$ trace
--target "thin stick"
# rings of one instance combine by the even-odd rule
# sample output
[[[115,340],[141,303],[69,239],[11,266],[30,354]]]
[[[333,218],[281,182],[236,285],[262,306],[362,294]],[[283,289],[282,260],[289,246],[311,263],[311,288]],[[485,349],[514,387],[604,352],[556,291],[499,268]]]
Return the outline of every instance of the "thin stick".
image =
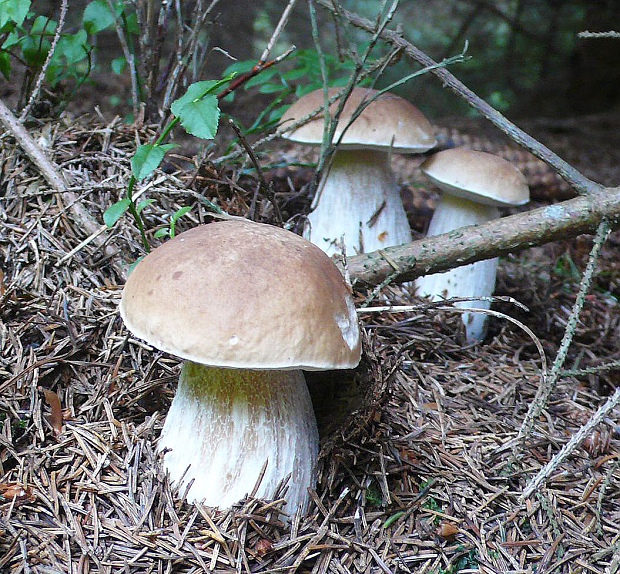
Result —
[[[290,18],[290,15],[297,1],[298,0],[290,0],[281,15],[280,19],[269,40],[265,49],[258,62],[259,65],[264,64],[269,59],[274,46],[278,40]]]
[[[259,183],[258,188],[261,193],[269,200],[273,207],[277,223],[283,224],[283,218],[278,204],[275,198],[275,195],[266,180],[264,174],[257,157],[249,143],[243,135],[242,131],[232,118],[229,118],[229,124],[239,139],[240,143],[246,151],[256,171]],[[254,212],[255,202],[253,199],[251,213],[251,219],[253,219],[255,214]]]
[[[539,472],[528,484],[524,489],[520,496],[520,502],[522,502],[538,489],[546,480],[572,453],[583,441],[591,432],[594,428],[604,420],[610,412],[620,404],[620,388],[617,388],[615,392],[571,438],[562,448]]]
[[[581,369],[576,369],[566,370],[562,372],[562,376],[570,376],[577,377],[589,375],[598,374],[606,372],[620,369],[620,360],[615,360],[603,364],[589,367]]]
[[[548,376],[543,379],[543,383],[539,387],[533,402],[530,406],[517,436],[514,455],[517,456],[523,449],[527,440],[531,434],[536,420],[547,405],[550,397],[555,389],[560,378],[562,369],[570,346],[572,342],[579,317],[588,293],[601,249],[610,232],[610,224],[605,220],[600,223],[585,271],[583,275],[577,296],[569,317],[559,349]]]
[[[0,121],[16,140],[18,144],[38,169],[41,174],[53,190],[60,194],[69,203],[68,208],[76,222],[80,224],[87,234],[92,236],[97,245],[103,247],[106,256],[110,258],[110,263],[118,274],[123,277],[125,273],[125,269],[118,257],[117,251],[108,245],[104,245],[104,241],[99,235],[100,226],[83,204],[75,193],[67,190],[67,183],[63,175],[53,161],[48,158],[23,126],[0,98]]]
[[[444,85],[453,91],[517,143],[529,150],[536,156],[549,165],[580,194],[585,194],[603,187],[588,179],[576,169],[542,144],[508,120],[490,105],[479,97],[445,68],[437,67],[437,63],[427,55],[402,37],[401,33],[388,29],[380,31],[380,37],[389,44],[401,48],[407,56],[424,66],[433,68],[431,73],[438,77]],[[377,26],[373,22],[341,8],[336,8],[333,0],[314,0],[333,13],[345,18],[354,26],[373,34]]]
[[[27,104],[22,111],[20,115],[19,120],[23,122],[30,112],[36,101],[40,93],[48,69],[54,54],[55,49],[60,38],[62,30],[64,27],[65,20],[68,7],[68,0],[62,0],[60,10],[57,26],[45,61],[39,73],[33,89],[31,93]]]

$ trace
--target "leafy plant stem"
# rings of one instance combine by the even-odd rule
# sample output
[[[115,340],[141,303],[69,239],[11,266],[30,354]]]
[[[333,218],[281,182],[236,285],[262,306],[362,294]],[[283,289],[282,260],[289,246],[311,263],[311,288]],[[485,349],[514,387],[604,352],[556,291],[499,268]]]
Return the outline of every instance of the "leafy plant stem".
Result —
[[[133,196],[133,191],[137,180],[135,176],[131,174],[127,189],[127,197],[129,201],[128,210],[138,228],[144,248],[147,253],[150,252],[150,246],[147,237],[143,219],[137,209]]]
[[[137,120],[139,113],[140,106],[138,73],[134,54],[129,45],[124,26],[121,16],[116,16],[114,23],[116,32],[128,66],[131,80],[132,101],[134,117]],[[107,3],[112,14],[116,14],[113,1],[107,0]]]

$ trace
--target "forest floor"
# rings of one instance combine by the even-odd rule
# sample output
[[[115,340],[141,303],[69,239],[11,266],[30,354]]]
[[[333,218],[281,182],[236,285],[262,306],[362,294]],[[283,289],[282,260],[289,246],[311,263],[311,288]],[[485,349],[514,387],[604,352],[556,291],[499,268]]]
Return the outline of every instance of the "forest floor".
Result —
[[[413,306],[409,313],[361,314],[365,357],[356,371],[309,378],[322,434],[319,480],[308,512],[286,524],[279,512],[283,504],[248,498],[229,510],[215,510],[185,503],[168,483],[155,444],[175,389],[180,363],[129,335],[117,312],[126,265],[141,256],[140,236],[128,217],[91,241],[61,194],[54,193],[8,135],[0,138],[1,194],[0,209],[0,573],[292,572],[343,573],[570,572],[615,573],[620,565],[620,430],[617,409],[604,419],[532,495],[522,498],[525,487],[592,416],[618,385],[618,371],[573,372],[619,360],[620,234],[614,232],[604,245],[563,372],[549,402],[524,442],[517,438],[548,366],[557,354],[593,241],[585,236],[528,250],[500,260],[497,295],[510,296],[528,309],[503,301],[494,307],[516,321],[491,317],[488,337],[479,346],[461,344],[458,313],[435,310],[393,285],[381,292],[382,301]],[[137,139],[147,143],[154,131],[90,117],[32,126],[30,131],[72,182],[71,189],[99,223],[106,208],[123,195]],[[137,190],[153,202],[144,210],[149,238],[183,205],[193,209],[179,221],[179,231],[211,220],[206,198],[233,215],[247,216],[253,204],[257,220],[274,223],[269,203],[254,195],[258,185],[241,161],[215,165],[207,160],[192,168],[193,158],[177,157]],[[546,130],[548,144],[599,182],[620,184],[615,136],[601,137],[600,147],[583,141],[584,128],[576,122]],[[307,209],[308,169],[283,167],[266,173],[286,219]],[[414,229],[423,230],[430,212],[411,207],[432,195],[410,165],[399,172]],[[371,294],[357,285],[356,298],[361,306]],[[539,190],[535,203],[553,200],[553,194]]]

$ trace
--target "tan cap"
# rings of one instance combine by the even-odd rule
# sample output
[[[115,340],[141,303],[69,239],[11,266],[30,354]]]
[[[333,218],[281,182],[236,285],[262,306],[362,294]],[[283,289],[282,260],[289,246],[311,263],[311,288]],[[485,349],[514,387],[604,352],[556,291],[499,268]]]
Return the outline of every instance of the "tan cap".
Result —
[[[526,204],[529,200],[529,190],[526,179],[516,166],[504,159],[489,153],[461,148],[453,148],[436,153],[423,162],[421,166],[422,172],[440,188],[447,193],[483,204],[497,206],[512,205],[516,206]]]
[[[378,150],[389,148],[398,153],[414,153],[427,151],[437,144],[433,127],[428,120],[417,107],[401,97],[388,93],[383,93],[370,103],[346,130],[340,144],[340,149],[351,149],[366,148]],[[324,106],[324,90],[320,89],[305,95],[289,107],[282,117],[282,125],[286,130],[286,124],[296,122]],[[324,126],[323,113],[319,113],[316,117],[295,129],[283,134],[285,138],[298,143],[317,145],[322,143]],[[338,142],[343,131],[360,105],[376,96],[378,91],[365,88],[355,88],[346,102],[334,136],[334,142]],[[329,88],[328,93],[330,98],[340,92],[341,88]],[[330,114],[334,114],[338,105],[338,100],[330,105]]]
[[[359,363],[361,348],[358,322],[350,290],[334,263],[321,249],[291,232],[271,226],[242,220],[229,220],[196,227],[163,244],[146,256],[133,270],[125,286],[120,307],[121,316],[129,330],[157,348],[188,360],[212,366],[258,369],[302,369],[317,370],[355,367]]]

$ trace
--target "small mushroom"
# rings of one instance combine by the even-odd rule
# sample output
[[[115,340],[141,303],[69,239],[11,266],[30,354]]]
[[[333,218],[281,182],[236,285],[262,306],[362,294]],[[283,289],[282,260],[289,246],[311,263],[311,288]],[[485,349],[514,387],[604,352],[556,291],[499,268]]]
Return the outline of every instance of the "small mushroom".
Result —
[[[431,236],[449,232],[465,226],[481,224],[500,217],[499,207],[523,205],[529,201],[529,190],[525,177],[513,164],[502,158],[488,153],[460,148],[455,148],[438,152],[423,162],[420,170],[444,192],[431,219],[427,235]],[[416,280],[417,295],[430,297],[434,301],[454,297],[489,297],[493,294],[495,287],[498,258],[473,263],[444,272],[421,277]],[[462,315],[467,342],[481,341],[486,333],[488,316],[483,313],[467,312]],[[455,303],[459,307],[490,308],[490,301],[477,300]]]
[[[288,513],[307,506],[308,488],[314,486],[319,434],[302,370],[352,369],[359,363],[361,347],[358,322],[350,290],[334,263],[319,248],[287,230],[243,220],[229,220],[200,226],[183,233],[155,249],[134,268],[124,288],[119,311],[129,331],[155,347],[184,359],[176,394],[168,413],[158,446],[173,484],[189,486],[188,501],[202,501],[208,506],[228,507],[252,492],[265,465],[265,471],[256,495],[270,498],[281,481],[290,476],[286,497]]]
[[[331,255],[339,252],[338,243],[343,237],[347,254],[367,252],[411,241],[411,232],[395,178],[390,165],[390,153],[423,153],[437,144],[432,126],[419,109],[404,99],[389,93],[378,94],[375,89],[355,88],[346,102],[339,118],[333,141],[337,146],[331,167],[325,172],[318,187],[304,236]],[[322,113],[309,121],[284,133],[283,137],[295,142],[315,146],[322,145],[324,130],[324,119]],[[324,105],[324,92],[321,88],[301,98],[286,111],[282,118],[283,125],[301,120]],[[353,120],[355,111],[362,105],[366,106],[358,117]],[[338,89],[332,88],[327,91],[330,98],[338,93]],[[330,114],[335,113],[336,102],[330,106]]]

